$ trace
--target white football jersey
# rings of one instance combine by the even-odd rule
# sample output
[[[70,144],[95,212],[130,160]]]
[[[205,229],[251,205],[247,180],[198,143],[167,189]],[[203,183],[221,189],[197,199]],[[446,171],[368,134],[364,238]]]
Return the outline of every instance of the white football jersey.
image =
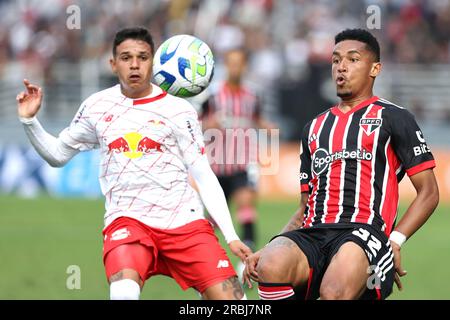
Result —
[[[188,183],[188,167],[204,154],[204,142],[196,111],[189,102],[166,93],[153,84],[152,94],[148,97],[139,99],[131,99],[121,93],[120,84],[110,88],[94,94],[84,101],[69,127],[63,130],[60,135],[61,140],[71,147],[83,151],[100,147],[101,158],[99,179],[102,191],[106,199],[105,227],[118,217],[125,216],[136,219],[152,227],[163,229],[172,229],[204,217],[203,208],[199,195]]]

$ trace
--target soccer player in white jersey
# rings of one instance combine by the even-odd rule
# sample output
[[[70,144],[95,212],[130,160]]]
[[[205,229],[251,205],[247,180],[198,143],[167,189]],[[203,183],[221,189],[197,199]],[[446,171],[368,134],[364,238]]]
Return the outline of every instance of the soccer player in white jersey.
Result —
[[[204,151],[203,138],[195,110],[186,100],[169,95],[151,83],[154,46],[150,33],[145,28],[126,28],[116,34],[113,45],[113,55],[110,61],[112,70],[118,77],[120,84],[94,94],[84,101],[69,127],[63,130],[57,138],[45,131],[36,118],[43,96],[42,89],[24,79],[26,91],[18,94],[18,114],[31,143],[40,155],[51,165],[61,167],[79,152],[99,148],[101,153],[100,173],[99,177],[102,191],[106,199],[103,259],[107,278],[110,284],[110,299],[138,299],[145,280],[154,275],[161,274],[174,278],[183,290],[191,287],[197,290],[204,299],[245,299],[245,295],[225,251],[220,245],[209,222],[204,217],[201,200],[220,228],[232,253],[242,260],[251,253],[250,249],[240,241],[234,229],[223,191],[211,169]],[[200,195],[188,184],[188,173],[192,176],[198,187]]]

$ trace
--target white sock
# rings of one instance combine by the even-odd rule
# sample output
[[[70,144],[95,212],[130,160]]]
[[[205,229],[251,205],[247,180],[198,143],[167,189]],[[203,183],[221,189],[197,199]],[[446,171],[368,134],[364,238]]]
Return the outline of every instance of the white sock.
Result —
[[[237,272],[239,282],[242,283],[243,276],[243,272],[245,268],[245,264],[243,262],[239,261],[236,268],[236,274]]]
[[[246,294],[244,293],[243,297],[239,300],[248,300]]]
[[[110,283],[110,300],[139,300],[140,292],[140,287],[138,283],[130,279],[125,279],[117,281]]]

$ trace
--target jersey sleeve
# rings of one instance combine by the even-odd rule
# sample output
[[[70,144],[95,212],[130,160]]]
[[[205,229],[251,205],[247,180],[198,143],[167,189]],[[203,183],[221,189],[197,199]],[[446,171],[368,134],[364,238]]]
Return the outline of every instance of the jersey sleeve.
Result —
[[[99,147],[99,144],[97,136],[94,125],[90,121],[88,106],[88,103],[85,101],[80,107],[72,121],[69,127],[65,128],[60,134],[60,139],[67,145],[77,150],[81,151],[85,151],[94,149]]]
[[[434,158],[414,117],[410,112],[404,109],[399,109],[393,116],[391,127],[392,132],[391,133],[394,150],[408,176],[411,176],[424,170],[436,167],[435,164]]]
[[[303,130],[300,148],[300,186],[301,192],[309,192],[309,182],[311,179],[311,156],[308,144],[308,135],[310,123],[305,126]]]
[[[182,113],[183,114],[175,119],[176,128],[175,129],[175,133],[179,148],[183,157],[183,160],[188,167],[192,165],[196,160],[202,156],[205,152],[204,140],[197,114],[194,109]]]

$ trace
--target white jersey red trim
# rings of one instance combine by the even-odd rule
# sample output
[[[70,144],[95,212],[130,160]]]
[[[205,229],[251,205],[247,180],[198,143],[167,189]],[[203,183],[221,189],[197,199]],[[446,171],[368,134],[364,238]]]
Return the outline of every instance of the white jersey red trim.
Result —
[[[132,217],[152,227],[162,229],[173,229],[204,217],[203,208],[199,195],[188,183],[188,169],[204,152],[203,138],[195,109],[185,100],[167,94],[154,84],[151,96],[140,99],[131,99],[121,94],[120,85],[109,88],[94,94],[84,101],[70,126],[61,132],[60,137],[63,142],[71,147],[82,151],[100,148],[101,157],[99,178],[101,189],[106,199],[105,227],[120,216]]]

